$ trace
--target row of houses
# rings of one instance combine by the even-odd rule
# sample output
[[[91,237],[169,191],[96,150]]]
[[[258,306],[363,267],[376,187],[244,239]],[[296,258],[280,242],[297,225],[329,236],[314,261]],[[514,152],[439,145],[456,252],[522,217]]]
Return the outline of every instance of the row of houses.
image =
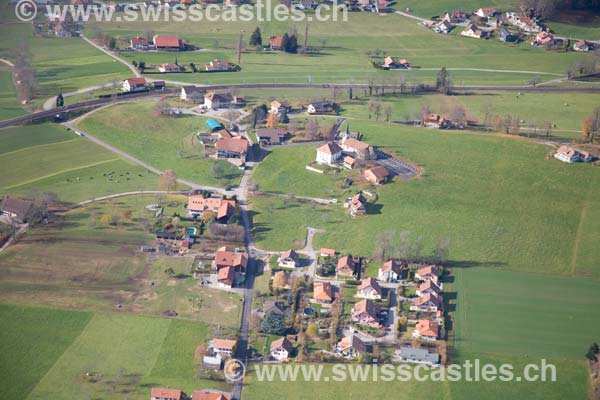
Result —
[[[442,269],[436,265],[431,265],[419,267],[415,273],[415,278],[421,280],[419,287],[416,293],[418,297],[412,300],[410,310],[422,313],[432,313],[435,318],[429,319],[419,319],[412,334],[414,338],[418,338],[427,341],[436,341],[441,335],[441,324],[443,321],[443,308],[442,285],[439,279],[442,273]]]
[[[184,392],[178,389],[160,388],[151,388],[150,400],[232,400],[232,394],[230,393],[221,391],[204,389],[195,391],[189,396]]]

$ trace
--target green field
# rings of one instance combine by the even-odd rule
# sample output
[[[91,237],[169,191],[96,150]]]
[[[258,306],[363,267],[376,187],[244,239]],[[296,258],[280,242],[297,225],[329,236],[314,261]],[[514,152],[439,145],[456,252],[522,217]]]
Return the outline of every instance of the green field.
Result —
[[[25,114],[25,110],[19,105],[15,88],[13,83],[11,70],[0,65],[0,119],[7,119],[19,116]]]
[[[552,159],[545,160],[549,148],[528,141],[497,136],[434,131],[354,121],[352,129],[361,131],[369,143],[397,153],[400,157],[416,163],[425,169],[424,177],[408,181],[398,180],[377,189],[378,199],[372,214],[362,218],[350,219],[345,216],[341,205],[325,207],[306,204],[290,207],[261,199],[253,200],[258,247],[282,250],[294,243],[303,243],[306,226],[324,228],[325,232],[316,236],[316,247],[333,247],[340,251],[371,255],[378,233],[386,230],[409,231],[414,237],[423,236],[428,250],[437,237],[448,237],[451,243],[450,261],[463,265],[485,265],[534,272],[548,272],[599,277],[598,272],[592,260],[598,253],[593,244],[600,235],[597,216],[596,185],[598,175],[591,165],[565,165]],[[304,167],[306,160],[290,160],[279,166],[279,174],[288,176],[288,183],[279,190],[305,195],[299,188],[307,187]],[[261,164],[256,169],[255,176],[261,176]],[[354,192],[362,187],[350,187]],[[270,212],[274,207],[278,213]]]
[[[4,321],[10,319],[11,323],[1,332],[3,356],[0,365],[4,377],[0,391],[3,398],[54,399],[92,398],[115,399],[147,399],[152,386],[178,387],[189,393],[193,390],[203,388],[228,389],[222,382],[208,381],[196,376],[194,353],[197,346],[207,340],[212,333],[206,325],[194,322],[116,314],[69,312],[50,309],[21,307],[2,305],[0,311]]]
[[[83,130],[146,162],[155,167],[163,170],[172,169],[176,172],[178,177],[187,179],[196,183],[226,186],[235,183],[240,176],[240,171],[226,161],[221,160],[217,161],[204,157],[204,151],[202,146],[195,137],[196,132],[205,131],[204,123],[206,118],[188,115],[177,117],[160,117],[154,115],[155,102],[137,102],[114,106],[98,111],[81,121],[78,126]],[[216,162],[222,169],[222,176],[215,176],[212,169]]]
[[[460,353],[476,354],[484,352],[508,355],[525,355],[529,357],[557,357],[576,360],[580,360],[591,343],[595,341],[600,330],[600,323],[596,311],[600,303],[600,282],[576,277],[556,277],[494,270],[490,268],[453,268],[454,282],[451,291],[457,295],[454,333],[456,350]]]
[[[60,125],[48,124],[40,125],[29,125],[2,130],[2,134],[5,139],[0,145],[0,161],[5,168],[6,173],[0,178],[0,194],[28,197],[32,191],[46,191],[56,193],[61,201],[70,202],[82,201],[99,196],[136,190],[158,189],[158,177],[142,168],[125,161],[118,156],[68,131]]]
[[[435,16],[442,16],[447,12],[451,10],[463,10],[467,12],[472,12],[481,7],[494,7],[500,10],[508,10],[515,6],[516,1],[508,0],[446,0],[428,1],[406,0],[399,0],[393,7],[398,10],[405,11],[408,7],[411,13],[425,18],[429,18]]]

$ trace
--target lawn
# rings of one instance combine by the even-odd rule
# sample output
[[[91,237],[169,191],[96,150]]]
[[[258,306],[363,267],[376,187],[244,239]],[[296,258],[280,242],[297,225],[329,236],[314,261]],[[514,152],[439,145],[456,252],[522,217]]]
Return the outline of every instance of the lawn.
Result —
[[[449,292],[457,295],[454,332],[456,349],[459,355],[463,353],[474,354],[484,352],[508,355],[527,355],[527,357],[558,357],[580,361],[591,343],[598,340],[597,334],[600,330],[600,320],[596,311],[600,305],[600,282],[583,278],[539,275],[508,271],[500,271],[489,268],[453,268],[454,282]]]
[[[407,181],[396,180],[377,189],[378,199],[372,214],[361,218],[349,219],[344,215],[341,204],[327,207],[293,203],[294,207],[287,207],[278,200],[259,198],[252,201],[256,223],[257,245],[264,248],[282,250],[305,239],[305,225],[326,229],[315,237],[315,247],[333,247],[340,251],[371,255],[378,233],[386,230],[409,231],[413,237],[424,236],[426,249],[430,249],[437,237],[447,237],[450,241],[450,260],[461,265],[487,265],[524,271],[561,273],[599,277],[600,273],[592,260],[598,253],[593,243],[599,236],[596,193],[598,175],[591,165],[566,165],[546,157],[549,148],[526,140],[487,135],[435,131],[355,121],[352,128],[364,133],[366,141],[396,153],[403,158],[416,163],[425,169],[424,177]],[[305,187],[303,164],[283,163],[278,174],[287,175],[290,183],[299,188]],[[296,195],[304,195],[300,190],[295,190]]]
[[[70,202],[80,201],[99,196],[136,190],[150,190],[158,188],[158,177],[85,139],[77,136],[58,125],[50,124],[41,124],[16,127],[3,130],[2,134],[5,139],[0,146],[0,162],[5,168],[6,173],[0,177],[0,194],[28,197],[32,191],[47,191],[56,193],[61,201]]]
[[[19,105],[16,92],[12,78],[12,74],[9,68],[0,64],[0,119],[8,119],[22,115],[26,113],[24,109]]]
[[[83,130],[148,163],[153,166],[162,170],[172,169],[176,172],[178,177],[187,179],[196,183],[225,186],[235,184],[242,173],[236,168],[227,162],[222,160],[216,161],[205,157],[203,148],[194,135],[200,131],[205,131],[204,123],[206,118],[188,115],[177,117],[161,117],[154,115],[156,102],[136,102],[110,107],[99,111],[82,120],[78,126]],[[213,169],[214,165],[220,165],[221,172],[217,175]]]
[[[2,353],[0,360],[0,374],[2,378],[0,385],[0,397],[5,399],[14,398],[26,398],[40,380],[51,368],[64,352],[79,335],[88,323],[92,315],[84,312],[74,312],[42,308],[23,307],[3,304],[0,307],[0,317],[5,323],[3,328],[0,332],[0,349]]]

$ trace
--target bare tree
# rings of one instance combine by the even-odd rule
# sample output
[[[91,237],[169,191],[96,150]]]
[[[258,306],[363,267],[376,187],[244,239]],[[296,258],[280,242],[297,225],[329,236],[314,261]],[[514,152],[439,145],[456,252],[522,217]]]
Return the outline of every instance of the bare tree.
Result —
[[[177,176],[174,170],[165,170],[159,179],[159,185],[161,189],[161,190],[168,191],[175,191],[177,187]]]

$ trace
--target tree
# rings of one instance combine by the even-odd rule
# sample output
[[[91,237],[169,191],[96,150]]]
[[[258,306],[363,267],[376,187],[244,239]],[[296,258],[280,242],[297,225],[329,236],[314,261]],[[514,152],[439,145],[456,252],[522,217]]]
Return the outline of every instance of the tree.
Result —
[[[306,134],[309,139],[313,140],[317,138],[320,134],[320,129],[318,121],[314,118],[310,118],[307,122],[305,128]]]
[[[133,211],[129,209],[122,211],[122,218],[125,220],[130,220],[133,214]]]
[[[590,142],[592,137],[592,131],[591,133],[592,125],[592,118],[588,116],[583,120],[582,127],[582,139],[587,142]]]
[[[596,143],[598,134],[600,131],[600,107],[596,107],[593,111],[591,115],[586,118],[583,123],[583,138],[590,143]]]
[[[284,48],[285,52],[294,54],[297,53],[298,47],[297,35],[293,34],[288,38]]]
[[[597,343],[593,343],[589,348],[586,354],[586,358],[590,359],[589,360],[594,362],[597,361],[597,355],[600,354],[600,348]]]
[[[289,43],[289,37],[288,33],[284,33],[284,34],[282,37],[281,50],[286,51],[287,51],[288,41]]]
[[[162,191],[175,191],[177,187],[177,176],[174,170],[167,170],[160,176],[159,181],[159,185]]]
[[[306,331],[306,335],[310,337],[310,338],[314,338],[317,337],[319,332],[317,324],[313,322],[312,322],[308,324]]]
[[[287,112],[285,108],[284,107],[281,111],[280,122],[286,124],[290,122]]]
[[[278,126],[279,122],[279,118],[277,114],[278,113],[270,112],[267,118],[266,127],[269,128],[275,128]]]
[[[459,125],[463,125],[465,124],[467,119],[467,115],[465,107],[462,104],[458,103],[453,105],[449,116],[451,121],[456,124]]]
[[[328,38],[326,37],[321,37],[320,36],[319,41],[321,44],[321,48],[323,48],[323,50],[326,46],[328,41]]]
[[[249,40],[249,45],[252,46],[262,46],[262,37],[261,32],[259,27],[256,27],[256,28],[253,32]]]
[[[384,117],[387,123],[389,123],[391,119],[393,113],[393,109],[391,105],[390,104],[386,104],[383,108],[383,111]]]
[[[273,312],[269,312],[265,317],[262,322],[261,327],[262,331],[269,334],[278,335],[283,335],[286,331],[284,316],[280,314]]]
[[[276,273],[273,279],[273,286],[277,288],[282,288],[286,286],[287,284],[287,277],[286,272],[282,271],[284,273]]]
[[[137,67],[139,71],[143,73],[146,68],[146,64],[145,61],[141,61],[139,62]]]
[[[450,94],[451,91],[450,86],[450,82],[448,74],[446,67],[442,67],[440,71],[438,72],[436,80],[436,90],[441,93],[446,95]]]
[[[214,178],[217,179],[221,179],[223,175],[223,168],[220,163],[214,163],[212,169],[212,173]]]
[[[175,275],[175,272],[173,268],[171,267],[170,267],[166,269],[165,268],[164,272],[167,276],[172,277]]]
[[[433,260],[436,262],[443,262],[447,260],[449,255],[449,248],[450,242],[448,238],[443,237],[437,239],[434,250],[433,255]]]
[[[64,98],[61,92],[57,95],[56,102],[56,107],[59,108],[60,108],[64,106]]]

